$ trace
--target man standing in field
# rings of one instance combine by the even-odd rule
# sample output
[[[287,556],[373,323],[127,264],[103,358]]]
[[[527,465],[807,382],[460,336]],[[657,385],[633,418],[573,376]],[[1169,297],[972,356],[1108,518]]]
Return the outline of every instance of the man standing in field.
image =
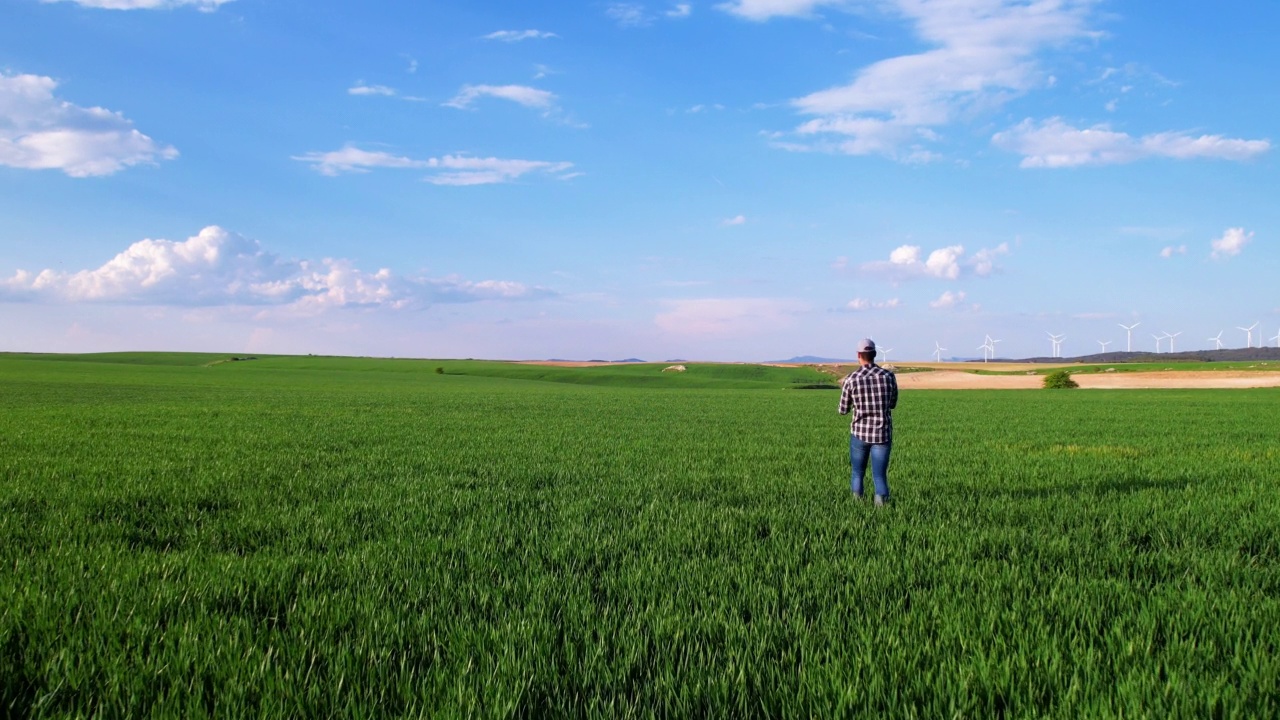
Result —
[[[869,459],[871,465],[876,506],[883,506],[891,500],[887,474],[892,442],[892,411],[897,405],[898,389],[894,373],[875,364],[876,346],[872,339],[862,339],[858,345],[857,351],[860,368],[844,378],[838,411],[842,415],[853,413],[850,438],[851,484],[854,497],[860,501],[863,497],[863,482]]]

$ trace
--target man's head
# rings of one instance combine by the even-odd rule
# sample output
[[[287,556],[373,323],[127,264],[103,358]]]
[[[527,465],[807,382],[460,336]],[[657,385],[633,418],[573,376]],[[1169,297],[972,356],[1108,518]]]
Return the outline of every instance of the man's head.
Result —
[[[860,362],[865,363],[873,362],[876,356],[876,346],[873,340],[869,338],[864,338],[857,344],[857,354]]]

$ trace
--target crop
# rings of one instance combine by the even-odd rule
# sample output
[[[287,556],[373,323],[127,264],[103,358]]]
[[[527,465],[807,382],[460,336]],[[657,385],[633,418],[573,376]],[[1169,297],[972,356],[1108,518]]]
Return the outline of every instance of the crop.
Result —
[[[1266,717],[1280,714],[1279,449],[1280,391],[903,392],[889,477],[897,505],[883,511],[853,503],[848,494],[847,419],[835,415],[836,393],[785,391],[806,375],[699,366],[663,387],[636,369],[565,382],[578,369],[522,370],[482,363],[269,357],[211,365],[172,358],[2,358],[0,369],[0,714],[23,716],[691,716],[800,717],[884,714],[905,717]]]

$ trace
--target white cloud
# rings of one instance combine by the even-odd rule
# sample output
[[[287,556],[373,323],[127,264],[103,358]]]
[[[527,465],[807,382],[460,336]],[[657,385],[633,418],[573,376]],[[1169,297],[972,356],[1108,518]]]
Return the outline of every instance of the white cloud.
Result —
[[[643,27],[649,25],[652,20],[645,10],[644,6],[637,3],[617,2],[610,4],[605,11],[607,16],[623,27]]]
[[[1192,136],[1188,134],[1167,132],[1147,135],[1138,138],[1113,130],[1107,124],[1100,124],[1084,129],[1073,128],[1058,117],[1038,122],[1028,119],[1011,129],[995,134],[991,140],[996,146],[1022,155],[1021,168],[1056,168],[1127,163],[1149,158],[1246,160],[1270,151],[1270,142],[1266,140],[1231,139],[1215,135]]]
[[[883,301],[874,301],[863,298],[855,298],[846,305],[846,309],[853,311],[863,311],[877,309],[892,309],[900,306],[900,301],[897,297]]]
[[[929,303],[931,308],[940,309],[949,309],[955,307],[965,299],[966,293],[962,291],[955,292],[949,291],[945,291],[938,299]]]
[[[801,112],[816,117],[795,130],[801,135],[828,138],[804,147],[856,155],[877,154],[916,161],[930,156],[921,154],[921,144],[941,140],[934,130],[979,112],[987,112],[1022,94],[1052,82],[1039,68],[1036,57],[1047,49],[1091,35],[1086,22],[1093,0],[892,0],[887,4],[912,25],[918,38],[933,48],[917,54],[888,58],[861,69],[852,82],[794,99],[791,104]],[[755,19],[808,13],[820,4],[814,0],[740,0],[729,5],[732,12]]]
[[[722,338],[763,334],[790,326],[796,316],[807,311],[809,306],[798,300],[762,298],[705,298],[703,299],[669,300],[663,303],[668,309],[655,317],[654,321],[659,328],[672,334]]]
[[[514,85],[495,86],[491,85],[465,85],[454,98],[442,105],[466,110],[480,97],[494,97],[514,102],[523,106],[547,110],[554,108],[556,96],[550,92],[526,86]]]
[[[1160,256],[1167,259],[1176,254],[1185,255],[1187,251],[1187,245],[1180,245],[1178,246],[1167,246],[1162,249],[1160,253]]]
[[[901,274],[914,275],[923,275],[940,278],[951,279],[959,278],[960,272],[959,258],[964,254],[964,246],[956,245],[938,249],[931,252],[927,258],[922,260],[922,251],[919,246],[903,245],[891,252],[888,264]]]
[[[971,262],[974,274],[981,276],[987,276],[993,273],[996,268],[995,264],[995,260],[998,256],[1010,253],[1008,243],[1002,243],[996,247],[988,249],[981,249],[975,254]]]
[[[69,1],[85,7],[116,10],[155,9],[169,9],[186,6],[191,6],[203,12],[211,12],[215,10],[221,5],[233,0],[40,0],[44,3],[49,3]]]
[[[362,83],[361,83],[347,89],[349,94],[359,96],[385,96],[392,97],[397,95],[397,91],[393,88],[382,85],[366,85]]]
[[[300,156],[291,156],[295,160],[311,163],[316,170],[325,175],[334,176],[344,173],[364,173],[373,168],[427,168],[431,166],[431,160],[417,160],[380,151],[367,151],[348,145],[340,150],[327,152],[310,152]]]
[[[517,42],[529,39],[549,39],[559,37],[554,33],[532,29],[523,31],[509,30],[497,31],[484,36],[483,39],[500,41],[510,43]]]
[[[1010,253],[1008,243],[1003,243],[996,247],[980,249],[969,258],[965,258],[965,248],[961,245],[953,245],[933,250],[926,257],[922,248],[915,245],[902,245],[891,252],[888,261],[874,261],[861,264],[858,268],[865,274],[887,276],[890,281],[926,277],[945,279],[956,279],[965,274],[984,276],[992,274],[997,268],[995,258]],[[841,257],[833,267],[841,270],[847,266],[847,259]]]
[[[666,17],[675,19],[679,19],[689,17],[692,12],[692,6],[688,3],[677,3],[670,9],[665,12]]]
[[[132,122],[119,113],[99,107],[81,107],[57,98],[53,93],[59,84],[50,77],[31,75],[11,75],[0,71],[0,165],[26,169],[57,169],[72,177],[83,177],[109,175],[131,166],[175,158],[179,155],[175,148],[159,144],[134,128]]]
[[[735,226],[744,225],[747,221],[744,215],[740,214],[736,216],[722,220],[721,225],[724,226]]]
[[[439,158],[415,159],[379,151],[366,151],[349,145],[339,150],[327,152],[311,152],[291,158],[311,164],[314,169],[324,175],[335,176],[345,173],[365,173],[377,168],[408,169],[422,169],[433,171],[425,177],[426,182],[439,185],[475,185],[511,182],[527,174],[540,173],[552,175],[564,181],[582,174],[569,172],[573,163],[495,158],[482,158],[463,155],[447,155]]]
[[[1242,228],[1228,228],[1221,237],[1211,241],[1212,255],[1213,260],[1239,255],[1243,249],[1253,238],[1253,232],[1247,232]]]
[[[306,315],[337,307],[379,307],[395,309],[439,303],[525,299],[549,296],[549,291],[510,281],[469,281],[453,276],[437,278],[399,276],[385,268],[372,272],[362,271],[347,259],[289,260],[264,250],[258,242],[214,225],[183,241],[145,239],[135,243],[98,268],[70,273],[48,269],[35,273],[20,271],[0,283],[0,300],[41,300],[191,306],[281,306]]]
[[[847,4],[846,0],[731,0],[717,5],[716,8],[749,20],[764,21],[774,17],[803,17],[811,15],[820,6],[842,6]]]
[[[465,156],[446,156],[431,160],[431,167],[446,171],[426,178],[428,182],[441,185],[474,185],[510,182],[527,174],[537,172],[552,174],[564,173],[572,167],[572,163],[562,162],[531,161],[514,159],[480,158]],[[559,179],[568,179],[579,174],[561,174]]]

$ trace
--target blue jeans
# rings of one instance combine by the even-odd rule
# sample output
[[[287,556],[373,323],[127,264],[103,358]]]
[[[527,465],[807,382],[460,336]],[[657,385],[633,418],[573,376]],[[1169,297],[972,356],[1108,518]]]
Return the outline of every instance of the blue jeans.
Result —
[[[892,443],[868,443],[851,434],[850,438],[851,484],[852,492],[860,498],[863,494],[864,479],[869,459],[871,466],[875,495],[888,499],[890,493],[888,484],[887,473]]]

